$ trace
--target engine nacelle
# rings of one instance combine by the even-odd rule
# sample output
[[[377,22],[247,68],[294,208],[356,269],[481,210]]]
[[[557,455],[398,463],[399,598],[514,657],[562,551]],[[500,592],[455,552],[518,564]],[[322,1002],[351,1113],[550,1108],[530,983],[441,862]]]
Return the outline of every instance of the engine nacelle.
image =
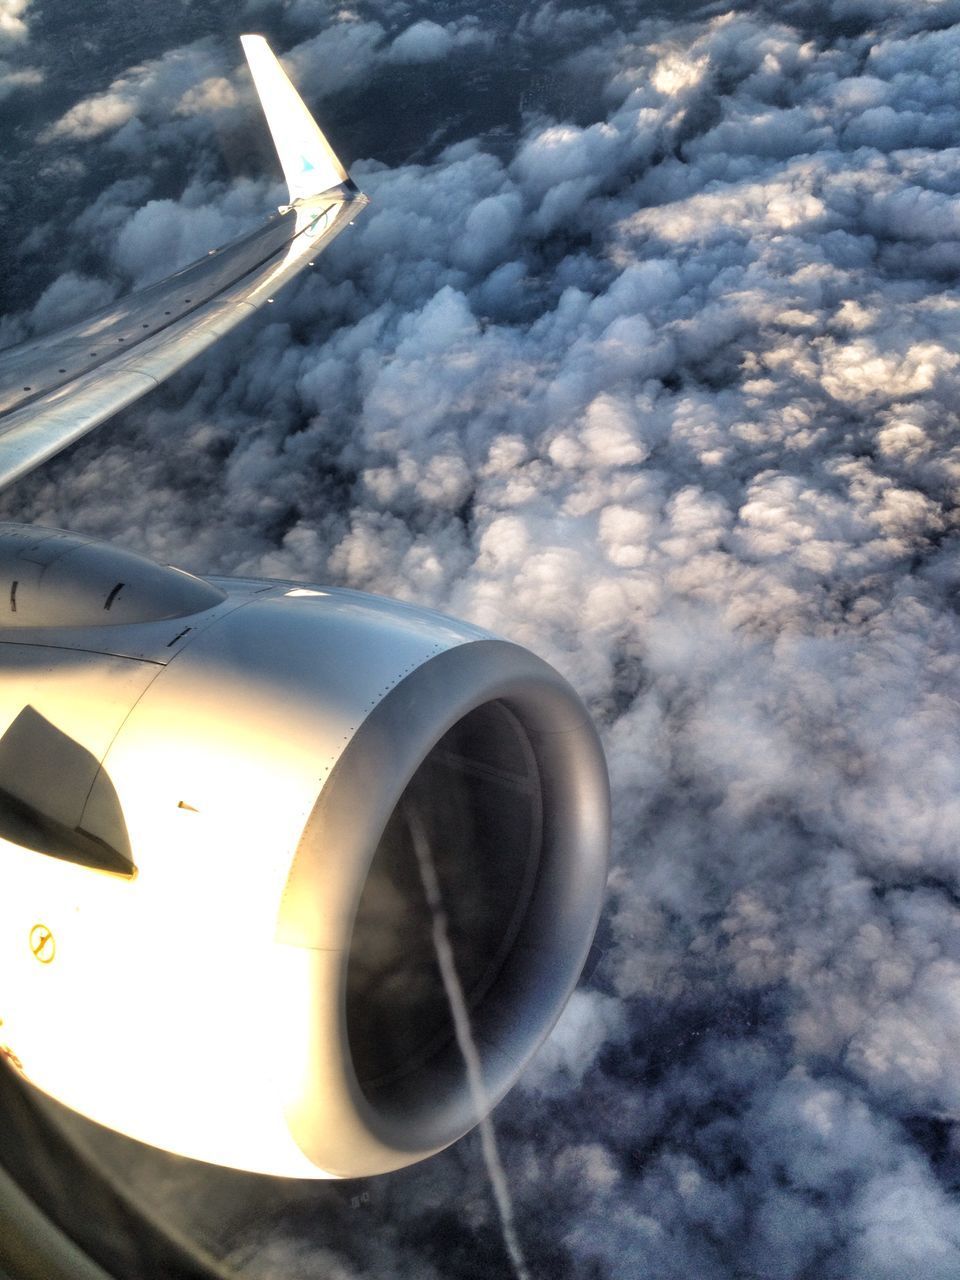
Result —
[[[478,1120],[437,962],[410,828],[413,811],[433,853],[458,972],[470,1010],[489,1106],[503,1096],[558,1016],[582,969],[599,915],[609,840],[608,780],[596,733],[578,697],[554,670],[526,650],[436,613],[356,592],[263,581],[202,580],[85,538],[5,525],[0,532],[0,1049],[24,1077],[71,1108],[131,1137],[190,1157],[269,1174],[308,1177],[367,1175],[400,1167],[449,1145]]]

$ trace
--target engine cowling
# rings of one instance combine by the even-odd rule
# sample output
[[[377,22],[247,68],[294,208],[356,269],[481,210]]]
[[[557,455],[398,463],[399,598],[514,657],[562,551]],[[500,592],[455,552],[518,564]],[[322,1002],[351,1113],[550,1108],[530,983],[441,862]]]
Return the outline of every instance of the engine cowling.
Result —
[[[428,838],[491,1107],[508,1090],[559,1014],[582,969],[599,915],[609,841],[608,788],[601,748],[587,713],[565,680],[532,653],[462,622],[401,603],[345,590],[249,580],[202,580],[71,534],[6,527],[0,530],[0,599],[17,605],[0,638],[0,1048],[26,1079],[80,1113],[136,1139],[198,1159],[280,1176],[341,1177],[385,1172],[424,1157],[455,1141],[479,1119],[454,1031],[410,834],[411,811]]]

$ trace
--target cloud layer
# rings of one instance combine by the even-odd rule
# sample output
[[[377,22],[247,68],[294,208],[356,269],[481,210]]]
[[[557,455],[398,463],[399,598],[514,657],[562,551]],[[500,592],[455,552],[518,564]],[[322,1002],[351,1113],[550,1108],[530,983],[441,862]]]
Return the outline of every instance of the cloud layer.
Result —
[[[255,8],[290,38],[290,63],[314,98],[417,72],[537,58],[552,81],[526,89],[518,127],[454,139],[406,164],[362,159],[352,170],[373,201],[359,222],[272,312],[100,434],[2,497],[4,516],[93,531],[193,569],[332,581],[425,603],[489,626],[541,652],[576,684],[602,724],[615,788],[615,850],[600,964],[497,1122],[532,1271],[571,1277],[949,1279],[960,1273],[957,1120],[960,1116],[960,635],[956,530],[960,372],[960,31],[953,9],[867,2],[632,20],[623,8],[546,5],[484,35],[486,22],[377,5],[341,18],[305,1]],[[470,1140],[422,1167],[359,1187],[277,1189],[134,1159],[132,1178],[206,1233],[219,1215],[222,1246],[248,1275],[423,1276],[508,1275],[478,1149]],[[128,176],[72,218],[72,232],[100,254],[94,273],[65,274],[18,323],[26,333],[104,291],[196,254],[283,196],[266,180],[226,184],[202,162],[175,196]],[[240,78],[206,47],[176,48],[67,110],[47,140],[112,147],[124,129],[165,130],[171,147],[235,104]]]

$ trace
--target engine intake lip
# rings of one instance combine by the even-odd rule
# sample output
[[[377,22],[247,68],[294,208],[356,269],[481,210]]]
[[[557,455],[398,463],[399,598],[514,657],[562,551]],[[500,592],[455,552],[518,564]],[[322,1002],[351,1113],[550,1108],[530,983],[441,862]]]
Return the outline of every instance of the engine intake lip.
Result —
[[[603,898],[609,842],[609,789],[604,759],[593,724],[573,690],[549,665],[519,646],[493,639],[460,644],[427,660],[386,695],[358,728],[324,785],[301,839],[280,913],[277,941],[311,950],[315,969],[309,1067],[287,1117],[294,1139],[315,1165],[334,1176],[364,1176],[397,1168],[438,1151],[467,1132],[477,1120],[459,1047],[449,1041],[418,1067],[379,1084],[360,1084],[351,1052],[347,1010],[351,942],[358,909],[371,866],[390,818],[418,769],[449,730],[489,703],[500,703],[516,721],[535,758],[540,781],[543,823],[537,872],[522,919],[512,922],[510,950],[472,1010],[473,1031],[480,1053],[486,1097],[492,1106],[506,1093],[555,1022],[578,979],[592,940]]]

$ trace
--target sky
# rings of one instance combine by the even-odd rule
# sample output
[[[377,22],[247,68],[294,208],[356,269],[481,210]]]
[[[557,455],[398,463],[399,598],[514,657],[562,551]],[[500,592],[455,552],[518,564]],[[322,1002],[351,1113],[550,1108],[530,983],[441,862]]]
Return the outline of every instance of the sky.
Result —
[[[244,28],[268,35],[372,203],[359,220],[277,304],[151,396],[0,496],[0,518],[76,528],[196,571],[296,578],[394,595],[467,618],[536,650],[571,680],[595,716],[607,752],[614,793],[614,847],[596,967],[494,1122],[530,1274],[584,1280],[895,1280],[954,1280],[960,1272],[960,562],[956,535],[960,470],[960,5],[953,0],[786,0],[776,5],[494,4],[303,0],[99,5],[81,18],[62,0],[0,0],[4,344],[44,331],[198,256],[255,223],[285,198],[235,41]],[[456,1280],[513,1276],[477,1137],[402,1173],[343,1185],[271,1184],[113,1145],[138,1193],[251,1277]]]

